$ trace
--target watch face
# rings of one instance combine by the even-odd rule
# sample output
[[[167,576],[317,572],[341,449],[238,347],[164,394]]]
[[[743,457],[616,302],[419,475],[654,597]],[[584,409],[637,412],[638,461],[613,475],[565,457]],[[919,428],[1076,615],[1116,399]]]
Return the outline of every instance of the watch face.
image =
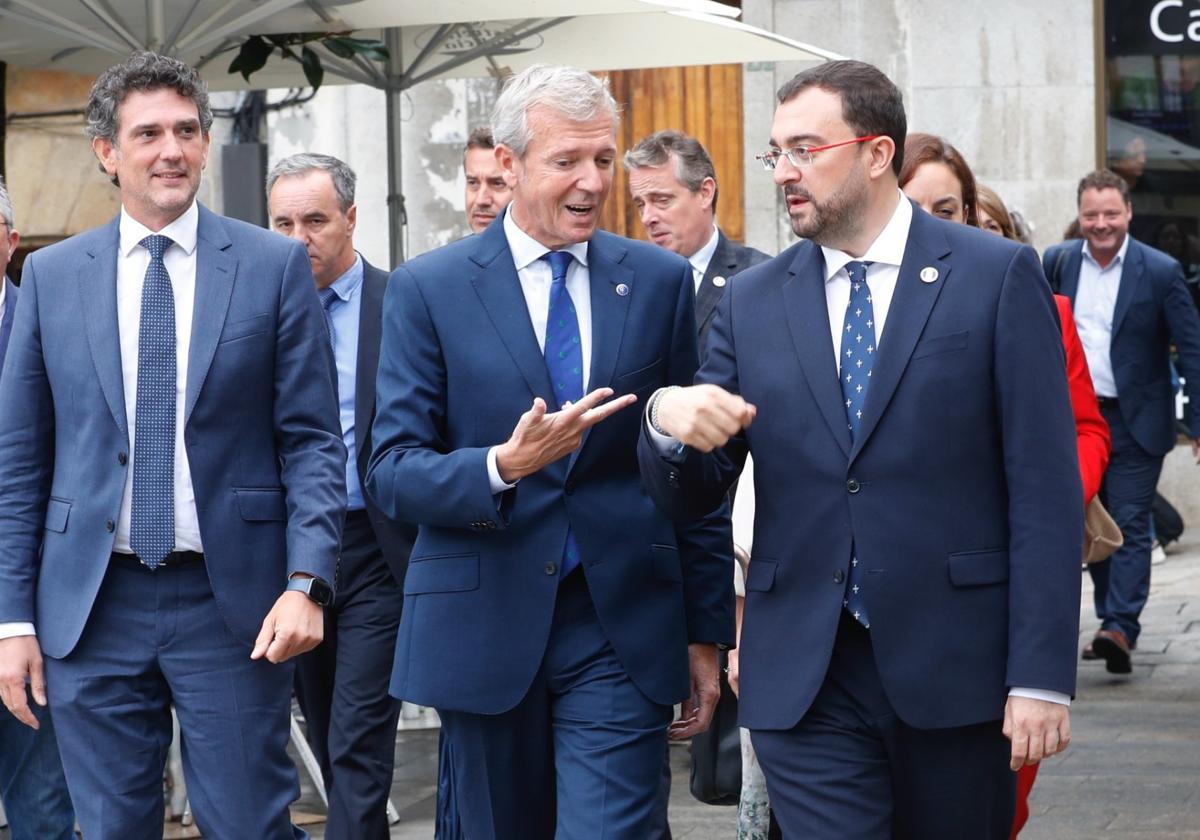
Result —
[[[309,597],[316,603],[322,606],[327,606],[330,602],[332,598],[332,591],[328,584],[318,578],[312,578],[309,590]]]

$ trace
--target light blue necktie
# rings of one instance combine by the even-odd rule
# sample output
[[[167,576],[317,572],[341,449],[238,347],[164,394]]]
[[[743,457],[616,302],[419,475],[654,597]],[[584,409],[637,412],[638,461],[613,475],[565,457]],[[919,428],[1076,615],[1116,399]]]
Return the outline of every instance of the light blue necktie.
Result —
[[[845,267],[850,279],[851,291],[841,335],[840,362],[840,381],[851,439],[855,437],[860,426],[876,353],[875,329],[871,294],[866,279],[866,270],[870,262],[851,261]],[[865,597],[863,593],[864,576],[852,544],[850,565],[844,602],[845,607],[859,623],[868,629],[870,625]]]
[[[550,264],[553,280],[551,288],[545,339],[544,355],[558,409],[568,402],[576,402],[583,396],[582,351],[578,321],[575,307],[565,284],[572,255],[565,251],[550,251],[542,257]],[[579,565],[580,557],[573,532],[569,528],[558,575],[563,579]]]
[[[175,312],[172,285],[162,257],[173,241],[162,235],[151,235],[140,242],[152,256],[145,275],[141,304],[138,350],[130,546],[143,564],[152,569],[157,568],[174,548],[174,455],[176,420],[176,387],[177,373]]]
[[[323,308],[324,316],[330,340],[331,347],[336,351],[336,345],[333,321],[332,320],[332,309],[336,302],[340,299],[332,286],[322,289],[318,292]]]

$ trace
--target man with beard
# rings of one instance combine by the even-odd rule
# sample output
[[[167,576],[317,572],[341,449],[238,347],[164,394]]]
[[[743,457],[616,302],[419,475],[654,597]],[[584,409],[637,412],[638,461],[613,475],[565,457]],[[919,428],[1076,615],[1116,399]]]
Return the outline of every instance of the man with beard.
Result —
[[[468,139],[463,160],[465,180],[465,210],[472,233],[482,233],[512,200],[512,191],[509,177],[498,161],[490,127],[484,126],[472,131]]]
[[[1082,505],[1062,345],[1049,290],[1033,250],[917,211],[896,188],[907,124],[900,93],[876,67],[841,60],[803,72],[781,88],[765,164],[784,191],[794,232],[808,240],[741,274],[721,303],[695,386],[660,390],[651,398],[639,451],[644,476],[657,502],[674,518],[716,508],[751,452],[760,493],[741,644],[741,723],[749,727],[785,837],[1007,838],[1014,804],[1014,768],[1063,750],[1070,738],[1067,702],[1074,691]]]

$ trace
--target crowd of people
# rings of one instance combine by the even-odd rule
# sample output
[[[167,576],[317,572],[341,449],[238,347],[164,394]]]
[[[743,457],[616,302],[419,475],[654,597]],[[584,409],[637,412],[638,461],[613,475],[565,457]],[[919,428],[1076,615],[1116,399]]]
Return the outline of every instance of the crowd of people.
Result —
[[[265,181],[270,231],[217,215],[196,202],[214,117],[199,73],[170,57],[138,52],[97,79],[85,113],[93,151],[122,196],[117,220],[29,255],[20,282],[0,292],[0,571],[0,790],[16,840],[123,840],[162,836],[162,772],[177,715],[190,805],[206,838],[302,838],[288,814],[299,784],[286,750],[294,692],[329,795],[327,838],[385,838],[400,700],[436,708],[440,718],[437,837],[666,840],[671,773],[668,745],[708,730],[725,683],[736,693],[742,734],[738,837],[1014,838],[1028,817],[1027,798],[1040,762],[1070,744],[1086,508],[1102,506],[1125,538],[1109,559],[1090,565],[1099,630],[1082,655],[1129,674],[1149,588],[1153,487],[1176,436],[1171,347],[1194,404],[1200,396],[1200,321],[1176,259],[1128,235],[1133,203],[1125,179],[1104,169],[1083,176],[1077,193],[1080,236],[1037,255],[1022,239],[1021,224],[947,139],[909,131],[900,91],[879,69],[857,61],[825,62],[782,86],[761,165],[780,189],[797,242],[774,257],[733,241],[718,226],[718,177],[704,145],[678,130],[660,130],[618,155],[618,108],[602,80],[578,68],[535,66],[508,80],[487,127],[471,132],[463,158],[468,236],[385,272],[354,250],[356,173],[342,160],[313,151],[277,161]],[[618,165],[650,243],[598,229]],[[14,207],[0,183],[0,275],[18,242]],[[1192,413],[1187,435],[1200,459],[1200,414]]]

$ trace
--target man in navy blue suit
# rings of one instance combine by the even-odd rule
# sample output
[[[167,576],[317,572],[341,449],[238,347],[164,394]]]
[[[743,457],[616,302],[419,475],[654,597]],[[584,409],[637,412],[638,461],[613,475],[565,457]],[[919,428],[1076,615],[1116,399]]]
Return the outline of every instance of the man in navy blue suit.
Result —
[[[1112,452],[1100,495],[1122,532],[1125,543],[1108,560],[1088,566],[1094,585],[1094,605],[1102,626],[1084,653],[1084,658],[1103,658],[1110,673],[1131,673],[1131,654],[1140,632],[1140,614],[1148,598],[1151,572],[1152,508],[1163,459],[1176,443],[1175,400],[1170,368],[1170,344],[1174,342],[1191,405],[1200,406],[1200,320],[1187,289],[1182,268],[1177,260],[1127,235],[1133,209],[1126,180],[1112,171],[1100,170],[1083,177],[1076,191],[1082,237],[1048,248],[1042,261],[1053,288],[1070,298],[1101,410],[1112,432]],[[1188,431],[1194,455],[1200,458],[1200,411],[1193,410]]]
[[[757,498],[753,557],[749,565],[740,658],[740,722],[749,729],[784,836],[821,838],[1008,838],[1014,804],[1014,769],[1062,750],[1070,737],[1067,705],[1074,690],[1082,507],[1063,350],[1049,290],[1032,250],[923,214],[896,189],[907,123],[899,91],[876,67],[840,60],[803,72],[782,87],[764,163],[783,190],[794,232],[807,240],[740,274],[721,302],[696,386],[659,390],[649,403],[639,455],[652,496],[673,517],[686,518],[716,507],[752,452]]]
[[[0,713],[0,795],[14,840],[71,840],[74,836],[75,818],[68,791],[49,710],[36,704],[31,707],[39,726],[31,728],[11,715]],[[4,182],[0,177],[0,369],[5,358],[18,298],[18,289],[6,275],[7,266],[19,242],[12,203]]]
[[[304,248],[265,230],[215,215],[194,200],[208,153],[213,113],[197,71],[172,58],[141,52],[100,74],[86,108],[89,135],[103,170],[120,188],[122,211],[110,224],[38,251],[27,261],[0,391],[0,637],[0,697],[18,720],[37,726],[24,692],[27,677],[35,704],[49,701],[78,822],[89,840],[156,840],[162,836],[162,774],[172,733],[171,708],[178,714],[189,799],[205,837],[285,839],[307,836],[289,821],[289,805],[299,794],[298,776],[287,753],[293,656],[319,644],[336,568],[345,499],[345,451],[339,430],[329,341]]]
[[[347,507],[335,599],[326,610],[324,642],[297,659],[296,692],[307,723],[307,737],[322,767],[329,805],[325,836],[331,840],[384,840],[388,837],[387,802],[393,774],[399,702],[387,693],[402,602],[402,584],[415,529],[385,518],[362,490],[371,446],[371,423],[375,408],[375,385],[382,328],[382,307],[388,273],[369,264],[354,248],[356,174],[342,161],[328,155],[304,153],[284,158],[273,167],[266,180],[271,227],[305,245],[329,328],[336,366],[342,437],[346,450]]]
[[[512,205],[486,231],[412,260],[393,273],[385,301],[374,447],[367,487],[385,513],[420,524],[408,574],[392,684],[394,695],[439,710],[454,776],[451,787],[465,835],[474,838],[643,838],[653,814],[668,731],[683,738],[707,726],[717,697],[717,646],[733,641],[732,544],[726,512],[672,527],[644,492],[636,457],[640,413],[623,409],[665,385],[690,381],[697,365],[691,268],[680,256],[596,230],[616,162],[616,107],[603,82],[575,68],[537,66],[512,79],[497,102],[492,122],[499,159],[514,182]],[[672,704],[683,701],[683,715],[671,725]]]

